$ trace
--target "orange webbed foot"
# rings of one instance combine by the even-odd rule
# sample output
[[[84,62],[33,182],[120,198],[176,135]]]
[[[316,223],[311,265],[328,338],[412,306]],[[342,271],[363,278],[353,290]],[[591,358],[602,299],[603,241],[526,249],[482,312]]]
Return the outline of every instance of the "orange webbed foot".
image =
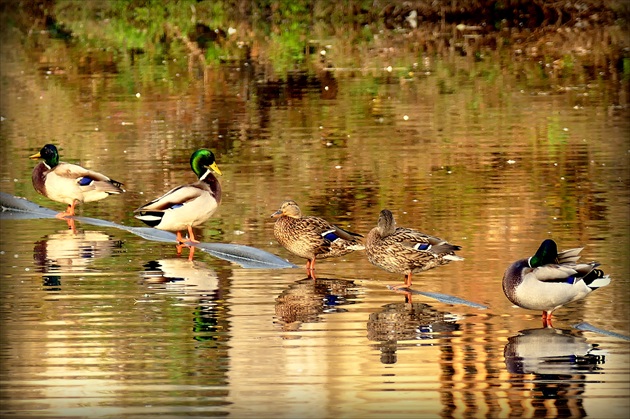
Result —
[[[65,211],[63,212],[61,212],[55,215],[55,218],[60,219],[67,219],[68,217],[72,217],[76,214]]]
[[[74,217],[75,215],[75,209],[76,201],[75,201],[70,205],[68,205],[67,209],[63,212],[58,213],[55,217],[59,219],[64,219],[68,217]]]

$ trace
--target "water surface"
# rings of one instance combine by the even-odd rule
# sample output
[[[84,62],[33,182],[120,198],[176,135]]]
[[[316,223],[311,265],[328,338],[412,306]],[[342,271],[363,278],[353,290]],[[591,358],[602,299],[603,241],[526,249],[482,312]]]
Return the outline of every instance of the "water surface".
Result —
[[[420,417],[626,417],[630,409],[629,342],[610,335],[574,329],[581,322],[629,336],[629,115],[623,86],[606,82],[558,87],[559,80],[534,85],[505,71],[492,77],[474,76],[473,62],[428,62],[422,75],[400,78],[388,72],[297,74],[287,81],[267,80],[262,73],[232,65],[215,69],[205,81],[169,62],[149,68],[138,65],[120,72],[86,71],[72,66],[72,58],[54,53],[55,43],[42,53],[11,48],[2,64],[0,189],[59,211],[64,207],[36,194],[31,185],[32,154],[49,141],[61,147],[62,159],[87,165],[125,183],[128,193],[81,207],[79,214],[140,227],[131,211],[169,188],[194,179],[187,160],[198,146],[214,149],[222,172],[223,202],[215,217],[197,231],[203,241],[251,245],[290,260],[301,268],[277,270],[247,269],[198,251],[191,263],[170,244],[148,241],[125,231],[79,223],[76,235],[60,220],[3,220],[0,240],[2,416],[39,417],[298,417],[397,418]],[[412,227],[461,245],[465,260],[414,276],[415,290],[446,294],[488,307],[484,309],[389,291],[386,285],[402,283],[402,277],[372,267],[361,252],[317,263],[318,280],[307,279],[302,261],[285,252],[273,239],[271,215],[285,199],[295,199],[307,214],[321,216],[364,235],[375,225],[380,209],[390,208],[400,225]],[[511,261],[531,255],[543,239],[553,237],[562,248],[584,247],[583,259],[599,261],[613,283],[555,313],[553,329],[542,329],[540,314],[512,306],[501,291],[501,277]],[[446,79],[437,71],[443,66],[464,69]]]

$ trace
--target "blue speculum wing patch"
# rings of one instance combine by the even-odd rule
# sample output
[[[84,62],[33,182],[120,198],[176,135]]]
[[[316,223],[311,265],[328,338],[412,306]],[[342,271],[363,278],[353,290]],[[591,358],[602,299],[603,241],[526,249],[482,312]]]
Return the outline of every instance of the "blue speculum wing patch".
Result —
[[[575,275],[571,275],[571,276],[564,278],[558,278],[542,281],[545,282],[562,283],[566,283],[572,285],[576,283],[580,278],[576,277]]]
[[[92,183],[93,179],[92,179],[88,177],[83,177],[78,179],[78,182],[80,186],[87,186]]]
[[[326,295],[324,299],[326,307],[327,306],[334,306],[338,304],[338,296],[333,294],[328,294],[330,295]]]
[[[323,233],[323,237],[327,240],[331,241],[331,242],[336,240],[339,237],[333,232],[329,232],[324,234]]]
[[[174,209],[179,208],[183,206],[183,204],[175,204],[171,206],[170,209]]]
[[[431,245],[427,243],[419,243],[413,247],[417,250],[427,250],[431,248]]]

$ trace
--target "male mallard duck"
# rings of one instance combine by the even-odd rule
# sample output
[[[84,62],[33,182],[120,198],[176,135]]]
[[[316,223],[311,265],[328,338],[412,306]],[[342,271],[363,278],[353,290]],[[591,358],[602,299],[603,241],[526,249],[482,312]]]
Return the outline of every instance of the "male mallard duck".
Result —
[[[542,328],[521,330],[516,335],[509,337],[504,349],[504,357],[506,369],[509,373],[522,375],[527,374],[534,374],[545,376],[573,375],[578,368],[581,374],[596,369],[605,361],[605,355],[598,353],[600,349],[597,344],[590,343],[585,336],[576,336],[572,330],[565,330],[546,327]]]
[[[143,277],[143,281],[148,285],[162,284],[163,289],[175,293],[178,299],[185,301],[209,303],[216,299],[219,287],[219,279],[217,274],[213,269],[203,262],[197,261],[182,260],[181,258],[170,258],[166,259],[148,261],[144,266],[145,270],[141,273]]]
[[[542,317],[544,326],[551,326],[551,319],[553,311],[569,303],[583,298],[595,289],[610,284],[610,278],[601,270],[595,268],[599,266],[597,262],[577,263],[583,248],[576,248],[558,252],[556,243],[552,239],[547,239],[542,242],[535,255],[529,258],[518,260],[508,267],[504,275],[502,284],[504,293],[513,304],[526,309],[543,311]]]
[[[374,265],[392,273],[405,274],[405,284],[393,288],[412,287],[412,274],[434,268],[452,261],[464,260],[453,253],[462,247],[450,244],[442,239],[424,234],[409,228],[397,227],[392,212],[385,209],[380,212],[377,226],[370,231],[366,240],[366,253],[369,261]]]
[[[303,216],[297,203],[293,201],[285,201],[279,209],[270,216],[277,219],[274,226],[274,236],[281,245],[291,253],[299,257],[307,259],[306,267],[307,275],[315,280],[314,268],[315,260],[341,256],[345,255],[355,250],[361,250],[365,248],[357,238],[363,236],[342,229],[321,218],[313,216]]]
[[[47,144],[37,153],[28,158],[35,159],[41,158],[45,160],[36,165],[32,173],[32,183],[37,192],[54,201],[68,204],[66,211],[57,214],[57,219],[75,215],[75,204],[101,200],[112,194],[119,194],[126,191],[121,188],[123,184],[97,172],[89,170],[78,165],[58,161],[59,155],[56,146],[51,144]]]
[[[139,213],[135,217],[152,227],[162,230],[176,232],[178,243],[185,243],[180,231],[187,229],[189,234],[188,241],[196,242],[192,228],[200,225],[209,219],[216,212],[221,200],[221,186],[217,179],[212,172],[222,175],[217,165],[213,152],[207,149],[199,149],[192,154],[190,160],[190,166],[198,178],[196,182],[175,187],[160,197],[136,209],[133,213]],[[178,246],[178,253],[182,248]]]

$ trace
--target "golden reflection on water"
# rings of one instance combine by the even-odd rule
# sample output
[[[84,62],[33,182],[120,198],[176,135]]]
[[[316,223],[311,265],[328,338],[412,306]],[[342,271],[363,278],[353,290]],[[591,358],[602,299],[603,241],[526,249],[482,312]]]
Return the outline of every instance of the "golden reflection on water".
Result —
[[[94,409],[113,415],[183,412],[255,417],[268,413],[278,417],[427,417],[602,416],[608,409],[627,414],[628,344],[608,337],[568,329],[577,322],[586,321],[612,331],[628,334],[629,223],[628,212],[628,113],[622,93],[588,85],[567,89],[523,84],[506,70],[494,78],[450,79],[447,95],[432,74],[403,81],[379,73],[359,77],[336,74],[334,95],[311,87],[295,88],[238,75],[233,69],[215,69],[206,82],[184,78],[175,80],[171,90],[133,80],[127,87],[114,75],[44,77],[17,55],[3,65],[7,82],[2,105],[2,189],[55,209],[62,207],[35,194],[30,184],[31,161],[25,158],[50,140],[62,146],[62,159],[102,170],[125,183],[128,193],[80,207],[81,214],[138,226],[130,213],[152,195],[194,178],[188,167],[190,150],[204,145],[215,150],[222,169],[224,200],[216,216],[199,230],[203,240],[253,245],[293,261],[300,269],[276,271],[245,270],[200,253],[193,262],[175,257],[173,246],[147,242],[121,231],[96,231],[81,225],[76,236],[65,230],[65,222],[54,220],[2,222],[3,386],[11,410],[36,409],[52,414],[84,414]],[[489,306],[488,310],[445,304],[420,296],[411,302],[383,286],[401,279],[371,266],[360,253],[318,263],[318,282],[304,279],[303,265],[274,242],[269,214],[288,198],[295,199],[307,214],[319,215],[354,231],[368,233],[382,208],[392,209],[399,224],[439,236],[462,246],[464,261],[420,274],[413,285],[421,290],[448,294]],[[584,300],[557,311],[561,348],[597,343],[606,356],[606,363],[582,363],[560,356],[546,373],[529,368],[534,355],[526,356],[525,371],[512,370],[505,352],[526,353],[527,340],[540,327],[539,314],[513,307],[501,293],[501,278],[507,263],[531,254],[545,237],[554,237],[562,248],[585,246],[584,258],[599,260],[614,282]]]

